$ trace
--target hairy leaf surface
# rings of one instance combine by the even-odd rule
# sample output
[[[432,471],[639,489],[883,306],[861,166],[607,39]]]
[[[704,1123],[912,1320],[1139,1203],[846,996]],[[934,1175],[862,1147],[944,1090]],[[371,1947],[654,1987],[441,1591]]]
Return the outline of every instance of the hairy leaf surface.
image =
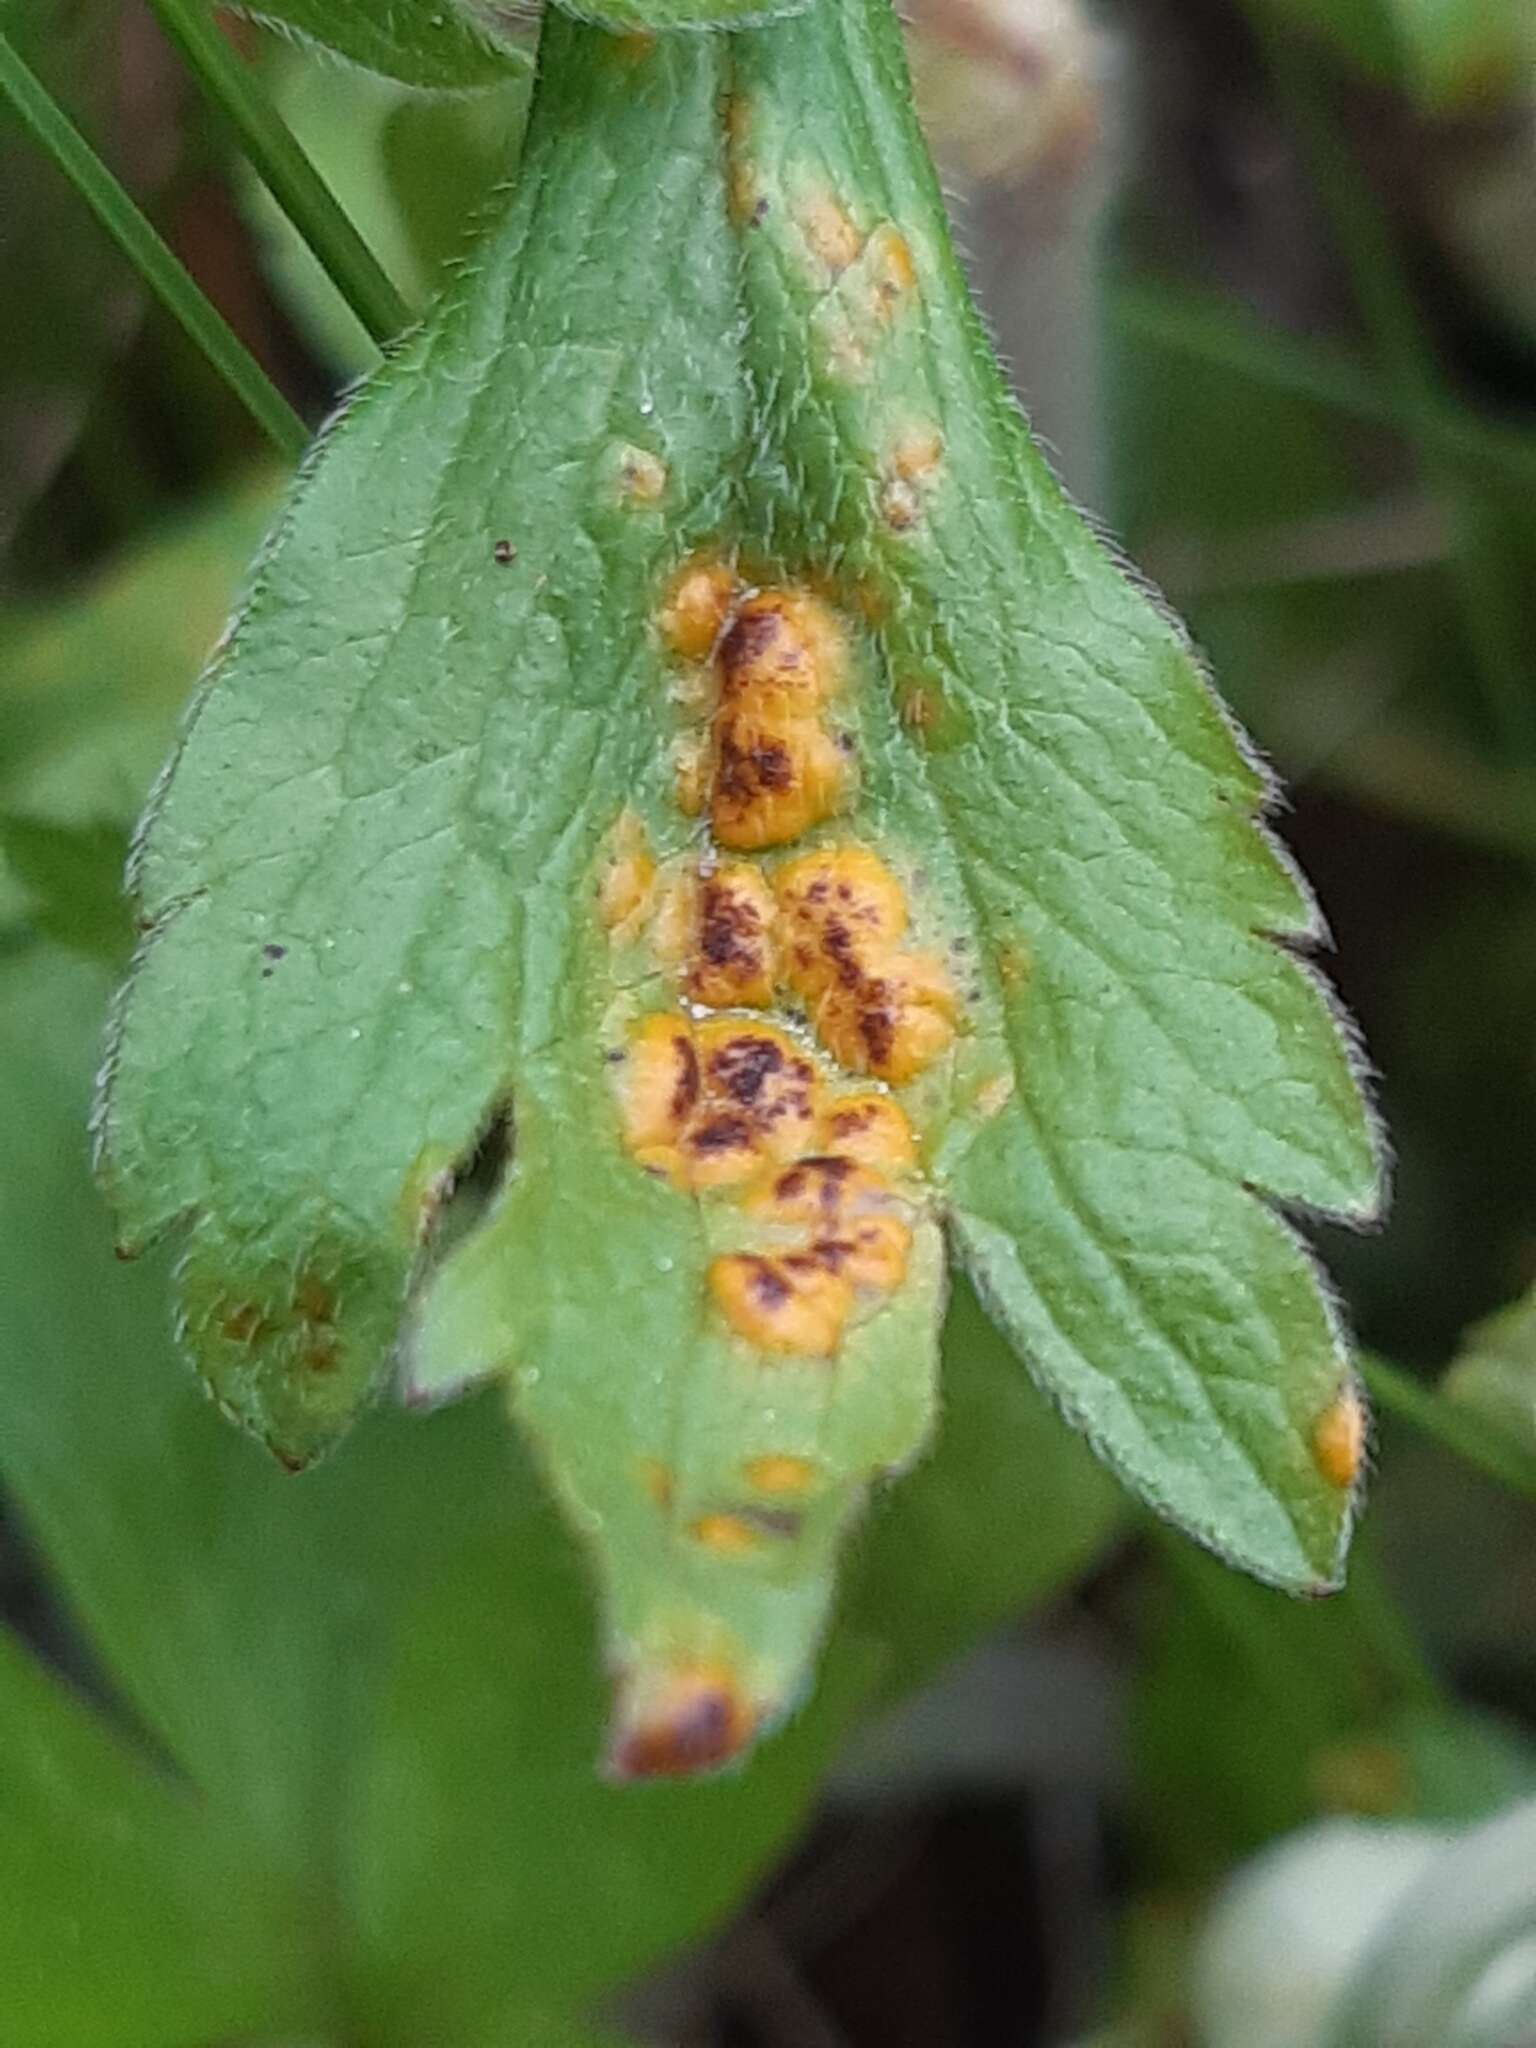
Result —
[[[513,39],[523,20],[516,8],[483,0],[237,0],[237,11],[330,50],[365,69],[428,90],[463,90],[496,85],[528,66],[527,52]]]
[[[1363,1425],[1342,1342],[1308,1260],[1272,1200],[1361,1216],[1376,1201],[1376,1160],[1344,1042],[1321,989],[1288,949],[1317,935],[1310,899],[1257,822],[1267,792],[1170,621],[1114,565],[1059,494],[1004,394],[952,256],[885,0],[723,38],[618,39],[550,17],[523,166],[507,218],[438,312],[353,402],[280,525],[142,845],[137,874],[150,934],[123,1009],[103,1121],[109,1179],[131,1241],[186,1221],[182,1300],[190,1341],[219,1400],[296,1464],[326,1447],[377,1383],[404,1317],[403,1384],[425,1401],[497,1372],[601,1567],[622,1694],[615,1759],[637,1773],[720,1761],[793,1699],[828,1611],[836,1544],[875,1477],[918,1456],[934,1417],[945,1239],[1028,1364],[1120,1473],[1160,1510],[1259,1575],[1302,1589],[1338,1578]]]

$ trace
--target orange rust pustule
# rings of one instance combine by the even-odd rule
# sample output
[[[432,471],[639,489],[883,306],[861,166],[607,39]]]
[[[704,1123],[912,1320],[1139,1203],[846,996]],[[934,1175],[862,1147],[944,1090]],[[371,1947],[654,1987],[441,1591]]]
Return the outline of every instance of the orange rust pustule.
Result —
[[[850,1219],[891,1211],[895,1204],[892,1192],[880,1175],[843,1156],[820,1155],[803,1158],[775,1173],[748,1196],[745,1205],[748,1213],[780,1224],[806,1224],[824,1231],[841,1227]]]
[[[843,682],[847,659],[846,642],[834,614],[822,600],[807,590],[774,589],[758,592],[740,604],[719,646],[717,660],[723,697],[752,693],[760,710],[776,705],[798,712],[816,711]]]
[[[844,754],[816,716],[790,713],[779,707],[765,712],[744,696],[721,707],[714,724],[710,820],[716,840],[733,851],[757,851],[789,842],[836,813],[846,788],[847,772]]]
[[[788,980],[797,993],[811,1001],[835,985],[853,986],[863,975],[865,962],[882,954],[906,930],[906,900],[896,878],[874,854],[858,845],[846,844],[807,854],[781,868],[775,878]]]
[[[1351,1488],[1358,1479],[1364,1460],[1367,1437],[1367,1412],[1359,1394],[1350,1386],[1325,1409],[1313,1426],[1311,1448],[1315,1465],[1326,1482],[1342,1491]]]
[[[834,1356],[855,1302],[854,1281],[808,1251],[780,1255],[726,1254],[711,1261],[707,1278],[713,1300],[729,1328],[763,1353],[825,1359]]]
[[[621,1126],[626,1146],[637,1155],[674,1145],[697,1106],[700,1093],[700,1070],[691,1021],[681,1014],[665,1013],[647,1017],[632,1032],[619,1082]]]
[[[864,1093],[840,1098],[830,1105],[823,1120],[822,1141],[831,1152],[865,1166],[899,1172],[911,1168],[916,1162],[916,1149],[910,1125],[900,1106],[884,1094]]]
[[[693,1001],[709,1007],[765,1007],[773,1002],[776,979],[775,898],[756,868],[733,865],[699,881],[690,906],[693,915],[684,985]]]
[[[701,1547],[718,1556],[747,1556],[761,1548],[765,1535],[747,1516],[733,1512],[713,1511],[698,1518],[691,1526],[689,1534]]]
[[[819,189],[810,193],[795,206],[793,216],[817,266],[829,281],[833,281],[856,261],[864,245],[864,238],[846,209],[829,190]]]
[[[645,1018],[631,1035],[629,1051],[618,1080],[622,1132],[626,1144],[639,1163],[687,1188],[725,1186],[748,1180],[765,1164],[794,1158],[807,1147],[821,1120],[820,1084],[812,1061],[781,1031],[733,1018],[711,1019],[697,1026],[673,1012]]]
[[[899,1085],[913,1078],[945,1050],[954,1037],[957,1009],[953,989],[941,964],[929,955],[896,951],[895,944],[906,929],[906,902],[899,884],[882,862],[866,849],[853,845],[826,849],[788,864],[776,881],[787,980],[807,1002],[818,1037],[843,1067]]]
[[[843,1225],[837,1235],[815,1238],[806,1254],[828,1272],[847,1279],[855,1288],[874,1293],[886,1293],[900,1286],[906,1274],[912,1238],[911,1229],[898,1216],[872,1216]]]
[[[758,1719],[733,1673],[723,1666],[704,1665],[677,1670],[664,1684],[646,1688],[646,1699],[624,1704],[610,1749],[609,1768],[620,1779],[688,1776],[714,1769],[738,1757],[752,1741]]]
[[[748,1486],[758,1492],[773,1497],[802,1497],[814,1489],[819,1474],[813,1462],[799,1455],[781,1452],[762,1454],[745,1462],[742,1468],[742,1476]]]
[[[915,1078],[950,1046],[955,1036],[956,1005],[952,987],[939,962],[926,955],[902,954],[887,957],[878,971],[866,975],[855,984],[831,987],[814,1007],[813,1020],[818,1036],[831,1054],[848,1070],[870,1074],[898,1086]]]
[[[657,617],[659,632],[668,649],[687,660],[704,661],[709,657],[730,615],[738,586],[734,571],[724,561],[698,555],[685,562],[668,587]]]
[[[916,271],[909,244],[894,226],[884,223],[873,231],[866,246],[870,278],[871,308],[878,320],[887,321],[893,319],[898,305],[916,286]]]
[[[625,936],[649,904],[656,877],[656,863],[651,854],[643,824],[635,812],[623,812],[609,837],[607,859],[598,881],[598,912],[605,926],[611,932]]]

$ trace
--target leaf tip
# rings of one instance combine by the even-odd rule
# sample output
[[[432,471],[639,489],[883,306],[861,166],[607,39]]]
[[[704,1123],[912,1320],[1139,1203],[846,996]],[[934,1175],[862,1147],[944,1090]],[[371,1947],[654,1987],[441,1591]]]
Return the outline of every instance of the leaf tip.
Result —
[[[620,1683],[606,1761],[607,1775],[622,1783],[655,1778],[689,1778],[712,1772],[741,1759],[758,1731],[760,1718],[733,1669],[724,1662],[640,1664],[631,1667]]]

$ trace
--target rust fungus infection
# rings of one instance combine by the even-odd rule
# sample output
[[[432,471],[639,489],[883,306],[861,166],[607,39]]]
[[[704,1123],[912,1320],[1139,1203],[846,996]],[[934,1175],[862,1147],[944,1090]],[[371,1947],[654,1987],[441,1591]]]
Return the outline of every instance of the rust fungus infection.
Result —
[[[599,912],[606,927],[617,937],[629,936],[650,905],[656,877],[656,864],[650,852],[644,826],[636,814],[627,810],[621,815],[610,836],[607,862],[601,873],[598,888]]]
[[[856,844],[823,848],[786,864],[775,876],[775,892],[780,910],[788,981],[809,1002],[837,984],[852,985],[862,977],[865,961],[882,956],[906,931],[907,906],[900,884],[877,856]]]
[[[846,642],[835,616],[821,599],[806,591],[791,589],[760,592],[740,604],[718,649],[722,691],[727,696],[753,695],[761,708],[777,706],[798,712],[814,711],[841,685],[846,669]]]
[[[707,1280],[716,1305],[729,1328],[756,1348],[771,1354],[829,1359],[836,1351],[855,1304],[855,1290],[851,1279],[808,1252],[777,1255],[726,1254],[711,1261]]]
[[[912,1168],[916,1160],[916,1150],[910,1125],[902,1109],[888,1096],[872,1092],[843,1097],[830,1105],[823,1122],[823,1138],[830,1151],[866,1166],[898,1172]]]
[[[1358,1478],[1364,1458],[1367,1432],[1367,1417],[1363,1402],[1353,1388],[1347,1388],[1319,1417],[1312,1431],[1311,1447],[1316,1468],[1327,1483],[1341,1490],[1351,1488]]]
[[[893,318],[900,302],[916,287],[916,273],[909,244],[896,228],[888,222],[877,227],[870,236],[865,252],[870,281],[871,309],[879,321],[888,322]]]
[[[655,454],[632,445],[624,445],[618,452],[618,480],[621,493],[628,501],[643,505],[653,505],[659,502],[665,491],[668,479],[668,468]]]
[[[684,564],[673,579],[663,599],[657,622],[666,647],[686,660],[702,662],[709,657],[731,611],[737,587],[734,572],[723,561],[707,557],[694,557]]]
[[[812,1140],[820,1116],[820,1085],[813,1063],[784,1032],[732,1018],[712,1019],[696,1026],[685,1016],[671,1013],[645,1018],[632,1034],[618,1082],[624,1143],[639,1163],[689,1189],[731,1185],[751,1179],[764,1165],[796,1158]]]
[[[664,892],[653,928],[654,955],[661,965],[680,971],[684,992],[693,1003],[706,1008],[764,1008],[773,1003],[777,979],[776,902],[771,888],[756,866],[740,864],[717,868],[706,863],[699,871],[682,875]]]
[[[804,1158],[776,1172],[747,1196],[747,1213],[781,1224],[809,1224],[824,1230],[839,1230],[851,1220],[891,1210],[895,1201],[887,1184],[879,1174],[844,1157],[823,1155]]]
[[[881,519],[893,532],[904,533],[916,527],[922,515],[922,501],[916,486],[899,476],[885,479],[879,490],[878,502]]]
[[[928,954],[901,952],[896,947],[908,920],[904,894],[889,870],[868,849],[846,846],[826,849],[788,865],[777,878],[787,979],[807,1004],[818,1036],[842,1067],[899,1085],[912,1079],[947,1048],[955,1035],[957,1006],[952,985],[941,963]]]
[[[844,206],[826,188],[818,188],[805,196],[794,208],[794,218],[804,238],[820,277],[823,281],[834,281],[857,260],[864,246],[864,239]]]
[[[672,1471],[663,1461],[653,1458],[646,1458],[639,1461],[639,1476],[641,1486],[647,1496],[659,1509],[666,1511],[672,1504],[675,1483]]]
[[[802,1498],[814,1489],[817,1479],[817,1467],[809,1460],[793,1453],[765,1453],[745,1462],[742,1468],[742,1476],[747,1486],[764,1495],[776,1498]]]
[[[742,1514],[716,1511],[699,1517],[691,1526],[689,1533],[700,1546],[719,1556],[745,1556],[759,1549],[763,1539],[761,1531]]]
[[[621,1685],[619,1719],[611,1749],[611,1768],[617,1777],[631,1779],[690,1775],[726,1764],[744,1751],[755,1733],[757,1717],[734,1672],[721,1663],[703,1663],[632,1675]]]
[[[711,823],[717,841],[732,850],[755,851],[789,842],[834,813],[844,795],[847,778],[846,754],[825,722],[825,707],[845,679],[847,655],[843,632],[830,608],[813,593],[795,588],[754,593],[738,606],[716,649],[718,704],[712,724],[707,772]]]
[[[710,817],[715,836],[722,845],[735,851],[756,851],[789,842],[835,813],[842,796],[847,768],[841,750],[815,717],[779,712],[764,713],[739,700],[723,706],[715,722]]]
[[[733,225],[755,226],[766,214],[766,205],[758,183],[757,174],[747,155],[752,123],[752,109],[744,94],[727,94],[720,105],[728,168],[728,209]]]

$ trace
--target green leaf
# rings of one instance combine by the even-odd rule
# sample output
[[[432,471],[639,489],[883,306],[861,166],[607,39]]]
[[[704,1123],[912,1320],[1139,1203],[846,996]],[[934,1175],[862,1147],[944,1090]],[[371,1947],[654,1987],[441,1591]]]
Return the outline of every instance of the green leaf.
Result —
[[[6,1635],[0,1633],[0,1876],[7,1908],[0,1920],[0,2021],[7,2038],[34,2048],[142,2048],[147,2041],[191,2040],[240,2032],[281,2011],[286,1965],[256,1888],[231,1859],[210,1855],[198,1808],[186,1791],[134,1756]]]
[[[127,848],[126,832],[105,821],[83,826],[60,825],[0,811],[0,850],[16,879],[31,897],[31,919],[39,932],[68,947],[119,966],[126,962],[133,944],[132,924],[120,889]]]
[[[520,24],[515,10],[494,0],[237,0],[234,11],[328,49],[360,67],[420,89],[453,91],[495,86],[528,66],[528,53],[514,39]]]
[[[1536,27],[1524,0],[1357,0],[1257,0],[1266,9],[1331,40],[1352,61],[1374,75],[1398,83],[1423,105],[1435,111],[1452,112],[1502,93],[1515,94],[1536,55]]]
[[[1536,1293],[1529,1294],[1478,1323],[1465,1333],[1461,1350],[1447,1372],[1440,1391],[1450,1400],[1473,1412],[1521,1453],[1536,1454]]]
[[[622,1696],[615,1755],[632,1772],[718,1761],[797,1697],[831,1603],[833,1553],[875,1479],[919,1455],[935,1414],[942,1232],[1035,1375],[1153,1505],[1246,1567],[1292,1588],[1334,1583],[1348,1527],[1357,1411],[1343,1345],[1306,1256],[1271,1201],[1368,1214],[1377,1166],[1344,1041],[1320,987],[1289,950],[1317,936],[1311,900],[1258,823],[1268,793],[1167,618],[1114,567],[1054,486],[1005,395],[959,277],[883,0],[727,38],[613,38],[549,17],[522,171],[507,214],[438,311],[359,395],[307,477],[269,548],[143,843],[137,880],[152,933],[124,1002],[103,1118],[108,1180],[131,1243],[187,1222],[180,1300],[191,1344],[220,1402],[296,1464],[326,1448],[377,1386],[404,1315],[403,1382],[422,1401],[496,1373],[600,1566]],[[917,1134],[910,1168],[895,1137],[858,1179],[838,1101],[885,1085],[878,1114]],[[700,806],[710,811],[728,917],[705,930]],[[776,1172],[845,1147],[836,1171]]]
[[[619,31],[660,32],[677,29],[737,29],[764,24],[800,13],[824,0],[557,0],[567,14]]]

